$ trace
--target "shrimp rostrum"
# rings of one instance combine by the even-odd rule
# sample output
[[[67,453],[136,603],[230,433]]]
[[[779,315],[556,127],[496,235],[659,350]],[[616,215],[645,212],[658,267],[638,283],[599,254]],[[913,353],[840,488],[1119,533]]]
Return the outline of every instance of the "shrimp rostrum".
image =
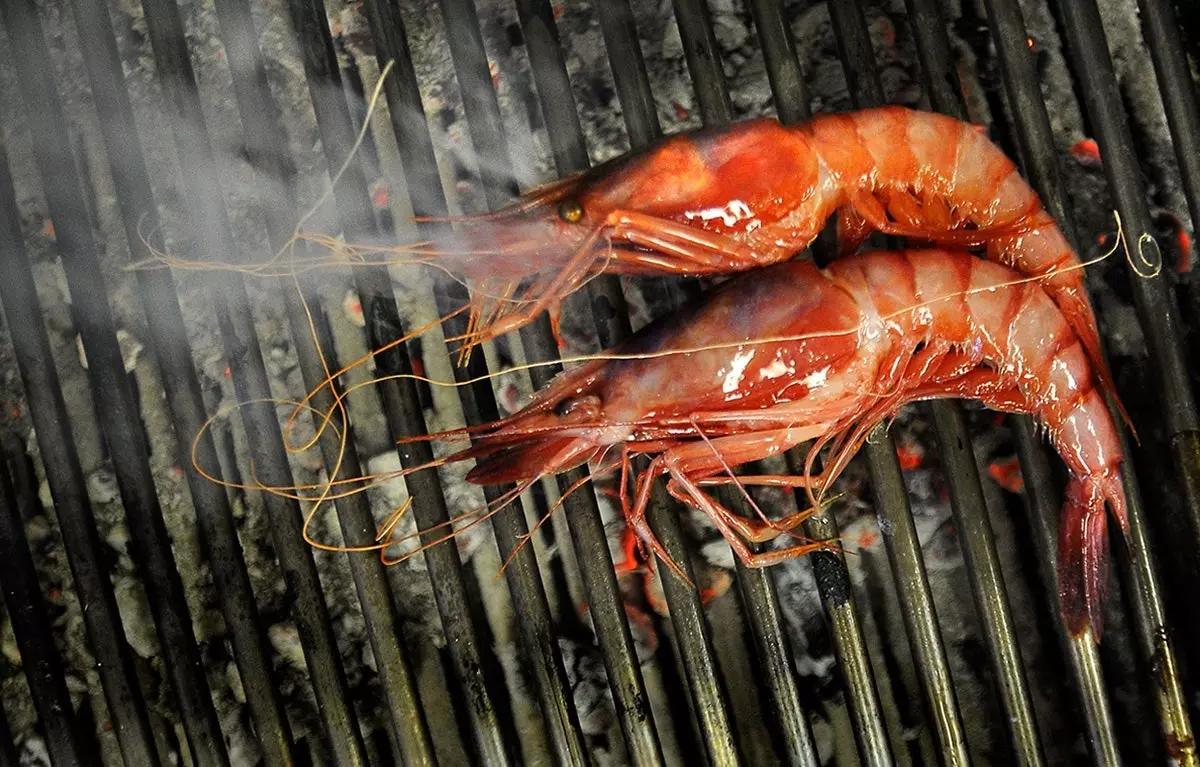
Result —
[[[836,212],[842,253],[853,252],[872,231],[955,247],[983,247],[988,259],[1038,278],[1083,346],[1104,391],[1115,396],[1077,254],[1010,159],[972,125],[944,115],[893,106],[817,117],[800,125],[784,126],[771,117],[668,138],[645,151],[629,155],[534,191],[510,207],[495,213],[451,219],[462,226],[443,238],[396,249],[402,258],[438,266],[466,280],[474,295],[464,348],[517,328],[549,308],[554,319],[559,301],[595,274],[652,275],[716,275],[738,272],[791,259],[809,246]]]
[[[1061,610],[1071,633],[1100,632],[1108,567],[1106,505],[1127,532],[1126,502],[1118,471],[1123,458],[1115,423],[1098,388],[1093,366],[1076,330],[1041,285],[1008,268],[957,251],[912,250],[860,254],[839,260],[823,271],[808,261],[792,261],[737,276],[685,310],[648,326],[608,354],[563,373],[520,412],[473,433],[472,445],[448,460],[477,460],[467,479],[476,484],[527,483],[592,461],[622,473],[621,497],[628,523],[650,551],[672,564],[645,520],[652,483],[665,474],[668,493],[709,517],[745,564],[761,567],[825,544],[807,542],[758,553],[747,544],[775,539],[793,529],[812,509],[774,520],[759,509],[751,516],[738,516],[720,505],[706,488],[733,483],[803,487],[815,507],[874,426],[915,400],[953,397],[975,399],[996,410],[1035,416],[1069,469],[1070,481],[1062,514],[1058,567]],[[732,469],[811,441],[804,477],[734,476]],[[647,470],[635,472],[630,460],[639,454],[651,459]],[[828,448],[824,470],[814,475],[815,457]]]

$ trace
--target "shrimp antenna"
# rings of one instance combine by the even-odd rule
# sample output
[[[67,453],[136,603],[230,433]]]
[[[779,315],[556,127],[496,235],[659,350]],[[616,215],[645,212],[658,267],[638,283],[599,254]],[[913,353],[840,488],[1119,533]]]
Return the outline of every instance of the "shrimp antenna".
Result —
[[[606,466],[600,467],[594,472],[575,481],[568,488],[553,505],[536,523],[528,532],[520,535],[518,544],[507,557],[497,573],[496,579],[500,578],[521,550],[534,536],[540,529],[565,502],[568,497],[591,481],[593,474],[601,474],[617,465],[616,461]]]
[[[528,191],[516,202],[499,210],[485,213],[454,216],[420,216],[410,219],[415,223],[484,223],[514,217],[542,204],[556,201],[566,196],[564,192],[575,185],[587,171],[581,171],[546,183]]]
[[[401,563],[438,545],[454,539],[497,514],[515,500],[537,480],[530,480],[508,491],[493,501],[467,511],[424,530],[408,534],[398,539],[393,539],[377,544],[374,548],[379,550],[381,561],[386,567]],[[424,542],[418,547],[397,557],[388,557],[385,552],[390,547],[456,524],[470,518],[465,525],[455,528],[431,541]],[[382,541],[382,531],[376,539]]]
[[[1126,261],[1137,277],[1144,279],[1152,279],[1160,275],[1163,267],[1163,257],[1157,240],[1147,232],[1143,232],[1139,235],[1137,245],[1138,255],[1136,261],[1127,241],[1119,211],[1114,209],[1113,213],[1117,226],[1116,244],[1103,257],[1111,255],[1118,246],[1125,252]],[[1154,259],[1146,257],[1146,244],[1152,245],[1154,250]]]
[[[129,264],[124,269],[131,270],[162,268],[232,271],[248,275],[267,276],[291,276],[299,272],[293,269],[283,272],[274,272],[269,268],[284,258],[298,240],[304,239],[301,230],[305,222],[314,216],[332,195],[334,189],[357,155],[366,138],[371,125],[370,119],[377,110],[386,80],[395,64],[395,60],[389,60],[381,70],[367,107],[366,118],[342,165],[332,177],[328,186],[323,193],[307,212],[298,219],[292,236],[272,257],[264,262],[250,263],[236,263],[205,259],[201,260],[174,257],[156,248],[148,236],[142,233],[139,222],[139,236],[151,254],[151,259]],[[315,260],[312,265],[319,265]]]
[[[321,196],[305,214],[299,219],[295,228],[294,241],[304,223],[317,213],[330,197],[341,178],[348,169],[365,140],[371,127],[371,118],[374,114],[379,102],[387,78],[395,64],[395,60],[389,60],[380,73],[367,106],[366,114],[359,132],[344,161],[335,174],[331,177],[329,185]]]
[[[322,354],[322,364],[326,374],[325,378],[304,397],[286,421],[284,436],[290,435],[294,424],[302,408],[308,408],[308,402],[328,386],[335,399],[335,406],[352,391],[357,387],[338,395],[336,391],[336,379],[358,366],[404,344],[461,313],[466,307],[464,306],[432,321],[419,328],[399,337],[345,365],[335,372],[330,372]],[[311,438],[305,443],[297,447],[298,452],[304,450],[315,444],[332,418],[333,406],[323,414],[320,424]],[[315,344],[319,347],[315,325],[309,308],[305,302],[306,314]],[[370,383],[377,383],[383,379],[371,379]]]

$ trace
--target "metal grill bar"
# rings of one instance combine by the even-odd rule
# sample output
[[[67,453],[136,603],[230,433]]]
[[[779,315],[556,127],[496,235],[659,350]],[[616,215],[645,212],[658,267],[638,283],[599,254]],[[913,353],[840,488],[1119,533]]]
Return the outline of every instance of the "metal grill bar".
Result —
[[[1106,39],[1098,9],[1091,0],[1060,0],[1054,4],[1061,10],[1068,51],[1074,62],[1086,111],[1097,134],[1106,178],[1129,239],[1141,256],[1141,242],[1134,237],[1153,231],[1131,137],[1107,47],[1096,44]],[[1197,441],[1200,437],[1200,422],[1182,351],[1178,311],[1162,277],[1143,279],[1135,272],[1131,274],[1136,308],[1150,346],[1150,355],[1164,390],[1164,416],[1178,472],[1183,479],[1194,547],[1200,542],[1200,496],[1191,494],[1200,489],[1200,466],[1195,463]]]
[[[1088,113],[1098,133],[1107,176],[1127,231],[1147,232],[1148,216],[1141,190],[1134,195],[1137,175],[1121,104],[1115,92],[1115,78],[1106,47],[1096,45],[1105,39],[1095,7],[1076,3],[1064,20],[1068,33],[1068,45],[1079,58],[1075,68],[1081,79]],[[1182,697],[1174,648],[1168,633],[1155,568],[1150,556],[1140,493],[1129,460],[1121,466],[1131,526],[1129,550],[1132,563],[1134,615],[1141,650],[1160,676],[1154,694],[1168,742],[1192,743],[1191,723]],[[1006,69],[1005,79],[1017,121],[1017,133],[1030,177],[1056,219],[1069,226],[1045,105],[1034,87],[1037,81],[1023,56],[1010,48],[1000,62]],[[1139,317],[1147,332],[1174,337],[1174,309],[1159,280],[1155,311],[1145,311],[1143,292],[1154,291],[1134,275],[1135,294],[1138,298]],[[1001,18],[1012,31],[1025,28],[1019,10],[1011,0],[990,0],[989,16]],[[1013,39],[996,41],[998,50],[1014,45]],[[1084,693],[1089,706],[1096,705],[1095,696]],[[1126,455],[1131,455],[1127,438],[1121,441]],[[1129,204],[1137,207],[1133,216],[1127,214]],[[1179,394],[1168,388],[1167,397]],[[1124,191],[1117,194],[1118,183]],[[1111,152],[1107,146],[1117,143]],[[1103,87],[1105,95],[1096,94]],[[1186,477],[1187,471],[1177,462]]]
[[[1,706],[0,708],[0,767],[18,767],[19,761],[10,726]]]
[[[1056,525],[1058,502],[1044,448],[1037,436],[1033,420],[1025,416],[1013,416],[1018,451],[1033,530],[1035,547],[1044,581],[1052,586],[1047,606],[1054,619],[1077,688],[1083,701],[1083,713],[1093,754],[1109,763],[1116,764],[1116,745],[1095,644],[1086,638],[1073,639],[1066,633],[1059,617],[1055,584]],[[939,8],[928,0],[907,0],[908,7],[930,98],[936,108],[963,120],[968,119],[956,83],[956,74]],[[1028,47],[1020,43],[1025,38],[1023,21],[1015,28],[1006,27],[992,15],[998,54],[1002,61],[1010,55],[1019,58],[1028,70],[1008,81],[1035,82]],[[1073,232],[1059,210],[1053,212],[1070,240],[1074,242]]]
[[[920,547],[893,439],[882,424],[874,430],[864,446],[878,509],[888,522],[890,534],[884,536],[908,628],[914,656],[922,670],[922,683],[945,758],[953,764],[965,758],[965,745],[955,697],[944,681],[950,678]],[[830,14],[851,99],[859,109],[883,104],[883,95],[875,70],[874,57],[861,6],[856,2],[831,4]],[[939,450],[946,443],[939,437]],[[957,516],[958,504],[952,501]]]
[[[21,655],[21,662],[44,733],[46,745],[56,767],[87,764],[61,662],[57,652],[24,527],[7,467],[0,460],[0,577],[9,618]],[[9,764],[18,765],[14,749]],[[11,735],[1,738],[12,748]],[[6,727],[6,719],[0,710],[0,724]],[[4,755],[0,753],[0,764],[4,763]]]
[[[518,505],[514,503],[493,518],[493,527],[502,556],[507,559],[515,551],[505,572],[516,611],[523,617],[518,623],[523,645],[534,670],[536,690],[554,752],[562,762],[579,763],[584,760],[583,736],[551,624],[550,615],[533,548],[522,544],[528,536],[528,527]],[[510,201],[515,188],[499,110],[473,5],[462,0],[442,0],[441,7],[454,66],[489,208],[496,209]],[[464,414],[469,425],[493,421],[500,415],[491,387],[484,381],[458,390]],[[463,303],[461,286],[442,283],[445,290],[436,290],[435,297],[439,312],[446,314]],[[483,355],[475,353],[466,367],[456,366],[453,373],[460,383],[488,374]],[[555,349],[544,315],[533,327],[524,329],[523,338],[534,332],[544,349]],[[451,336],[463,334],[467,320],[459,315],[444,325]],[[508,488],[487,487],[484,492],[490,503]]]
[[[582,509],[565,508],[589,600],[589,609],[597,632],[621,723],[634,764],[660,763],[663,757],[649,712],[646,695],[598,509],[589,493]],[[538,92],[560,177],[588,168],[589,161],[550,5],[546,0],[518,0],[517,8],[528,48]],[[606,348],[630,334],[628,314],[618,278],[607,276],[589,283],[593,319]],[[549,359],[553,349],[542,349],[536,339],[522,336],[526,352],[532,359]],[[533,371],[534,386],[544,386],[556,369],[543,368]],[[559,477],[560,488],[582,477],[582,469]]]
[[[572,93],[561,42],[549,0],[516,0],[516,8],[526,45],[548,136],[559,175],[563,177],[587,169],[590,163],[581,123]]]
[[[589,601],[588,608],[595,626],[616,708],[633,762],[637,764],[660,764],[663,759],[636,653],[618,586],[615,572],[598,506],[590,484],[577,490],[565,500],[562,511],[568,518]],[[530,333],[522,333],[523,344],[529,361],[546,361],[556,358],[554,346],[544,340],[530,338]],[[539,389],[547,385],[559,369],[557,365],[531,369],[534,386]],[[586,468],[579,468],[560,475],[557,482],[561,493],[586,476]]]
[[[737,581],[745,606],[744,615],[750,627],[758,652],[758,667],[768,691],[773,719],[769,724],[779,739],[782,748],[781,763],[814,767],[819,764],[819,757],[810,728],[809,717],[800,700],[799,684],[793,664],[792,653],[773,577],[762,569],[750,570],[738,562]]]
[[[1044,762],[1020,651],[1007,600],[1007,595],[998,555],[968,437],[962,407],[956,403],[942,402],[931,406],[939,439],[942,461],[949,487],[960,541],[964,544],[965,564],[972,583],[975,600],[980,611],[985,636],[999,685],[1005,716],[1019,764],[1033,765]]]
[[[265,500],[267,512],[271,515],[277,554],[294,601],[294,613],[318,705],[334,755],[362,750],[362,746],[348,701],[349,695],[335,644],[325,602],[311,554],[301,536],[299,504],[268,493]],[[234,382],[241,400],[261,400],[271,396],[244,290],[237,279],[228,279],[214,294],[214,302],[229,355]],[[243,417],[250,443],[255,449],[259,477],[270,485],[293,485],[275,415],[270,407],[252,406],[243,410]],[[147,173],[140,157],[128,157],[131,164],[124,168],[126,185],[119,192],[130,200],[123,205],[153,215],[154,206]],[[111,89],[126,96],[118,109],[101,111],[101,122],[112,121],[105,131],[124,137],[136,137],[122,77],[96,90]],[[177,107],[183,115],[199,113],[194,97],[194,81],[189,92],[186,80],[176,67],[179,60],[164,55],[159,63],[159,73],[185,81],[166,90],[177,99]],[[177,135],[185,162],[208,144],[205,136]],[[108,47],[116,47],[108,24],[81,27]],[[197,123],[185,117],[175,122],[176,130],[187,131]],[[189,178],[202,178],[203,170],[185,164]],[[199,241],[206,228],[200,219],[193,221]],[[155,12],[160,9],[151,7],[147,14],[152,28],[157,24]],[[162,48],[168,55],[172,48],[170,42]],[[121,72],[119,67],[109,75]]]
[[[331,178],[344,167],[340,182],[335,180],[333,191],[339,222],[348,238],[375,238],[378,234],[360,164],[345,162],[350,156],[355,134],[342,90],[335,56],[323,10],[304,0],[288,2],[292,21],[302,45],[305,72]],[[387,697],[395,740],[406,760],[424,764],[433,760],[432,743],[416,691],[412,671],[397,638],[403,636],[395,598],[387,582],[382,561],[377,556],[350,556],[349,562],[365,618],[370,643]],[[285,289],[287,312],[307,389],[320,387],[330,371],[322,358],[335,365],[330,331],[324,318],[307,312],[306,305],[317,300],[308,279],[300,280],[301,295]],[[381,267],[353,270],[373,349],[398,336],[401,326],[389,276]],[[355,493],[335,502],[346,545],[357,546],[374,544],[375,522],[365,493]],[[321,451],[329,468],[341,457],[343,477],[352,478],[363,476],[352,436],[342,441],[331,431],[321,437]],[[319,413],[333,408],[333,385],[314,398]],[[389,365],[396,358],[377,359],[377,368],[384,377],[397,372]],[[341,427],[348,436],[352,430],[343,415]],[[310,317],[316,337],[308,334]]]
[[[709,126],[726,124],[732,120],[732,108],[708,7],[704,0],[673,0],[676,20],[684,46],[685,55],[694,90],[699,103],[704,124]]]
[[[947,477],[961,537],[966,542],[967,568],[972,580],[976,602],[980,606],[990,651],[1001,682],[1007,719],[1019,759],[1024,764],[1040,763],[1044,760],[1008,604],[1007,595],[973,453],[970,449],[962,406],[946,400],[929,403],[937,432],[944,471]],[[956,71],[950,59],[945,23],[937,6],[929,0],[908,0],[926,87],[934,108],[962,120],[968,119],[959,91],[953,87]]]
[[[97,401],[97,414],[114,467],[131,534],[132,553],[142,573],[169,678],[179,705],[194,760],[203,765],[228,765],[228,758],[184,599],[182,582],[174,566],[170,545],[149,466],[145,437],[117,342],[80,183],[71,155],[62,150],[70,145],[55,88],[46,69],[36,63],[51,61],[33,1],[7,4],[6,18],[22,90],[34,136],[33,146],[55,228],[78,327],[89,362],[88,373]]]
[[[868,764],[888,764],[890,759],[878,696],[870,670],[864,640],[853,602],[845,560],[841,553],[815,552],[811,558],[823,604],[829,616],[837,656],[850,701],[850,710],[856,724],[855,733]],[[763,0],[750,1],[778,116],[785,125],[802,121],[811,116],[802,72],[797,59],[794,41],[780,5]],[[805,525],[806,535],[815,540],[837,540],[837,525],[829,514],[816,514]],[[797,448],[787,452],[788,470],[795,473],[804,471],[804,456]],[[797,493],[798,502],[804,505],[808,501],[801,493]],[[900,517],[911,525],[911,515]]]
[[[485,659],[486,647],[479,637],[480,629],[471,615],[463,568],[453,543],[448,541],[426,550],[425,555],[455,673],[466,697],[477,758],[488,764],[504,764],[513,760],[518,751],[511,725],[500,720],[495,701],[495,684],[484,671],[495,659]],[[402,20],[392,5],[370,0],[365,4],[381,67],[394,60],[394,74],[385,81],[384,90],[399,150],[409,184],[408,190],[415,210],[446,209],[430,139]],[[422,436],[427,432],[414,381],[404,378],[378,384],[393,438]],[[414,512],[419,529],[429,531],[421,538],[426,545],[438,539],[440,526],[450,518],[439,477],[433,469],[410,475],[405,480],[414,503]],[[419,440],[400,450],[401,464],[407,467],[429,464],[434,458],[430,444]],[[382,355],[382,368],[411,374],[412,365],[403,349]],[[247,99],[242,114],[252,111],[256,98],[269,97],[264,87],[256,97]],[[276,126],[264,126],[263,140],[278,134]],[[372,334],[381,343],[389,338]],[[277,239],[283,240],[286,232],[280,230]]]
[[[1181,181],[1189,206],[1194,232],[1200,225],[1200,111],[1195,88],[1180,38],[1176,14],[1165,0],[1139,0],[1138,5],[1146,41],[1157,77],[1174,146]],[[1200,588],[1200,559],[1184,554],[1172,558],[1175,568],[1191,580],[1188,589]],[[1200,466],[1200,441],[1193,433],[1178,436],[1179,445],[1177,449],[1184,457],[1183,466]],[[1181,472],[1187,498],[1200,498],[1200,471],[1185,470]],[[1189,611],[1180,616],[1191,629],[1190,642],[1200,641],[1200,620]],[[1192,531],[1200,536],[1200,516],[1195,505],[1189,505],[1187,509]]]
[[[538,94],[559,177],[586,170],[590,164],[579,115],[575,106],[557,29],[549,0],[517,0],[516,4],[519,20],[526,40]],[[631,333],[626,302],[618,277],[604,274],[586,285],[600,348],[609,348]]]
[[[805,93],[804,75],[799,63],[792,33],[785,18],[783,4],[769,0],[749,0],[759,41],[762,47],[771,90],[775,97],[775,110],[782,123],[789,124],[804,120],[811,114]]]
[[[433,744],[417,693],[415,678],[399,640],[403,635],[399,614],[380,559],[372,556],[351,555],[349,559],[378,672],[389,710],[394,741],[406,764],[434,764]],[[304,380],[310,391],[321,385],[328,371],[325,365],[336,366],[336,361],[327,350],[334,348],[332,335],[326,319],[319,313],[306,314],[305,307],[318,306],[319,299],[311,281],[301,278],[299,294],[289,290],[285,300]],[[341,465],[331,480],[354,480],[364,476],[347,417],[343,415],[333,422],[346,441],[342,442],[336,432],[329,431],[320,438],[320,448],[327,467]],[[335,502],[344,541],[348,546],[364,546],[373,544],[374,520],[366,493],[357,492]],[[310,399],[317,412],[337,412],[333,391],[324,390]],[[312,322],[312,335],[306,335],[308,317]],[[363,482],[355,482],[346,487],[363,487]]]
[[[1060,495],[1052,480],[1048,460],[1032,418],[1017,416],[1012,419],[1016,430],[1018,451],[1034,533],[1034,541],[1044,580],[1052,586],[1050,606],[1059,637],[1071,668],[1072,679],[1081,696],[1083,717],[1093,758],[1100,764],[1120,764],[1120,759],[1096,644],[1088,636],[1072,638],[1062,623],[1056,599],[1057,522],[1060,504]],[[1056,155],[1045,105],[1038,89],[1021,87],[1020,83],[1037,82],[1032,52],[1025,43],[1027,33],[1019,6],[1015,2],[984,0],[1000,65],[1004,72],[1009,104],[1017,124],[1023,171],[1071,242],[1078,243],[1059,183]]]
[[[184,467],[205,548],[231,637],[231,643],[264,758],[268,765],[283,765],[293,762],[290,729],[271,673],[271,665],[226,490],[200,475],[191,462],[189,435],[198,435],[207,419],[198,380],[193,369],[184,322],[172,278],[167,270],[141,270],[137,272],[145,313],[179,445],[179,465]],[[90,41],[82,50],[116,187],[120,192],[121,215],[133,262],[149,261],[152,250],[163,250],[152,196],[127,90],[123,86],[123,74],[106,7],[95,0],[77,0],[72,3],[81,37]],[[194,448],[199,462],[220,477],[218,457],[211,432],[205,430]],[[142,235],[142,225],[148,232],[152,247]]]
[[[1056,4],[1062,13],[1068,48],[1081,82],[1084,105],[1096,133],[1104,161],[1104,172],[1126,230],[1139,236],[1152,231],[1140,177],[1098,9],[1092,1],[1062,0]],[[1171,438],[1172,453],[1185,491],[1193,548],[1200,540],[1200,466],[1195,462],[1199,455],[1200,423],[1182,355],[1177,309],[1162,278],[1142,279],[1134,272],[1132,281],[1136,306],[1164,392],[1164,416]],[[1123,474],[1127,491],[1133,490],[1129,511],[1131,527],[1130,548],[1135,589],[1135,619],[1140,647],[1158,675],[1155,696],[1171,756],[1188,756],[1195,762],[1194,735],[1178,672],[1176,654],[1168,630],[1156,570],[1149,553],[1149,540],[1134,474],[1127,462]]]
[[[684,540],[676,509],[661,483],[657,483],[652,491],[648,516],[653,530],[669,556],[682,570],[688,582],[681,581],[677,575],[660,570],[663,588],[692,704],[709,763],[716,765],[735,765],[740,763],[739,753],[729,716],[727,697],[716,672],[716,660],[699,595],[693,584],[697,581],[690,554]]]
[[[32,457],[27,453],[25,442],[14,434],[9,434],[3,441],[2,449],[9,469],[18,508],[23,519],[28,520],[43,513],[40,502],[37,498],[38,481]]]
[[[976,602],[979,607],[992,660],[1000,679],[1002,698],[1019,760],[1025,764],[1037,764],[1044,761],[1009,609],[1002,575],[973,454],[970,449],[961,405],[949,402],[935,402],[930,404],[960,537],[965,545],[966,562]],[[923,14],[915,2],[911,2],[927,89],[934,107],[961,119],[966,119],[965,109],[951,85],[954,69],[950,66],[945,28],[936,9],[927,3]],[[872,71],[863,78],[873,84],[879,98],[877,77]]]
[[[1200,107],[1179,32],[1177,13],[1166,0],[1139,0],[1138,5],[1148,49],[1156,72],[1175,149],[1183,188],[1189,204],[1194,228],[1200,228]]]
[[[606,50],[610,62],[623,62],[622,66],[612,66],[612,73],[631,146],[634,151],[647,147],[662,135],[631,9],[628,0],[613,0],[598,4],[597,10]]]
[[[3,257],[5,279],[0,280],[0,302],[4,309],[40,451],[78,598],[90,608],[83,612],[90,648],[95,658],[111,718],[122,753],[132,763],[155,765],[159,763],[145,707],[103,557],[103,545],[93,523],[92,513],[48,337],[19,223],[20,217],[6,156],[0,147],[0,253]]]
[[[829,617],[836,655],[846,689],[860,751],[869,765],[890,764],[891,758],[877,691],[868,660],[865,642],[855,608],[845,558],[841,552],[817,551],[810,556],[822,602]],[[779,6],[762,0],[755,0],[753,10],[778,115],[784,124],[802,121],[811,117],[803,76],[797,61],[794,43]],[[804,523],[805,533],[810,539],[832,541],[839,537],[835,520],[828,513],[817,513]],[[799,449],[792,449],[786,455],[788,470],[797,474],[804,472],[806,458]],[[798,504],[807,505],[807,497],[799,491],[796,495]]]
[[[889,515],[890,529],[885,539],[910,640],[921,676],[927,705],[937,734],[943,760],[950,764],[969,764],[960,714],[943,646],[917,536],[911,513]],[[942,83],[934,73],[943,71],[930,61],[946,58],[944,36],[936,33],[943,25],[939,15],[910,1],[909,9],[914,18],[913,29],[918,38],[917,48],[927,77],[927,88],[936,107],[948,102],[944,97]],[[978,495],[979,481],[969,449],[964,456],[950,446],[967,444],[960,426],[938,436],[947,475],[954,476],[952,463],[961,464],[967,459],[967,475],[960,490]],[[869,72],[875,68],[872,55],[864,62]],[[959,501],[952,501],[957,512]],[[884,504],[884,508],[892,508],[895,504]],[[870,80],[878,83],[873,73]],[[936,408],[945,403],[935,403]]]
[[[666,569],[659,570],[693,706],[709,761],[714,764],[738,764],[739,756],[729,714],[727,696],[717,675],[711,637],[707,629],[698,591]],[[613,67],[613,75],[632,147],[641,150],[662,135],[628,0],[600,4],[597,9],[610,61],[629,62],[633,65]],[[689,581],[694,584],[695,578],[679,522],[677,505],[668,499],[662,487],[657,485],[652,493],[648,516],[652,529],[668,554],[681,568]],[[690,70],[699,92],[707,92],[708,107],[719,117],[721,97],[714,94],[725,85],[711,82],[712,70]],[[701,32],[695,26],[684,23],[679,28],[686,48],[700,61],[716,59],[711,46],[685,35]],[[677,292],[668,287],[668,301],[677,302]]]
[[[1060,504],[1056,500],[1057,490],[1054,486],[1046,452],[1039,443],[1034,422],[1030,418],[1018,417],[1013,419],[1017,437],[1017,450],[1025,486],[1034,545],[1043,580],[1049,587],[1046,591],[1048,609],[1054,620],[1057,634],[1071,670],[1072,680],[1080,697],[1083,719],[1089,747],[1096,764],[1120,765],[1116,738],[1098,650],[1095,642],[1089,636],[1071,637],[1066,630],[1059,613],[1056,595],[1057,518]]]
[[[799,764],[815,763],[817,757],[806,714],[800,702],[797,681],[772,574],[765,569],[747,567],[735,559],[737,581],[744,606],[743,614],[751,629],[770,702],[774,709],[777,736],[790,763]],[[675,0],[675,13],[704,124],[709,127],[727,124],[732,118],[732,107],[707,6],[696,0]],[[731,491],[721,494],[721,501],[738,514],[747,511],[740,496]]]
[[[928,714],[931,718],[943,759],[949,764],[970,764],[969,756],[956,695],[953,686],[921,551],[920,543],[912,513],[888,514],[888,532],[884,537],[914,659],[917,664]],[[873,472],[872,483],[879,483]]]

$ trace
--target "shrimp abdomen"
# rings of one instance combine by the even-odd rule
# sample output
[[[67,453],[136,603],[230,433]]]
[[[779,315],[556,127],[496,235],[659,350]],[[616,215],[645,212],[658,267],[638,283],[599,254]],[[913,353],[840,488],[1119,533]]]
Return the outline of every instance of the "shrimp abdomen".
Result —
[[[1102,390],[1112,398],[1125,422],[1133,427],[1119,399],[1104,355],[1093,309],[1085,289],[1080,258],[1011,159],[973,125],[944,115],[893,106],[815,119],[811,131],[814,146],[843,188],[843,194],[857,213],[881,232],[947,244],[987,245],[987,258],[1037,280],[1061,310],[1087,352]]]
[[[1051,440],[1071,473],[1061,517],[1057,568],[1060,609],[1069,632],[1076,637],[1090,629],[1098,640],[1103,628],[1103,611],[1109,574],[1109,558],[1106,508],[1111,510],[1123,532],[1128,533],[1126,501],[1118,470],[1124,457],[1116,425],[1105,402],[1092,361],[1070,323],[1043,292],[1029,286],[1008,330],[1005,355],[1010,365],[1020,370],[1018,385],[1033,414],[1045,425]]]

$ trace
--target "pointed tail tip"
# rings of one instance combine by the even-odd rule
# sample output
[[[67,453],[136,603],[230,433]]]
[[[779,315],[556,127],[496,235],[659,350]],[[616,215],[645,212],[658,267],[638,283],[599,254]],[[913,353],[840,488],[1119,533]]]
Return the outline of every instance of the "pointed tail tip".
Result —
[[[1071,616],[1063,615],[1070,639],[1077,640],[1086,636],[1090,638],[1096,645],[1100,645],[1103,628],[1102,618],[1099,622],[1093,622],[1086,613]]]
[[[1107,572],[1105,567],[1105,581],[1101,581],[1095,574],[1087,572],[1085,567],[1074,567],[1068,572],[1059,572],[1059,608],[1066,630],[1073,640],[1090,634],[1095,643],[1099,644],[1104,628],[1104,612]],[[1107,558],[1107,552],[1103,555]]]
[[[1103,632],[1105,607],[1110,567],[1107,525],[1103,498],[1081,480],[1072,479],[1061,520],[1057,561],[1059,607],[1068,633],[1075,639],[1090,631],[1097,644]]]

